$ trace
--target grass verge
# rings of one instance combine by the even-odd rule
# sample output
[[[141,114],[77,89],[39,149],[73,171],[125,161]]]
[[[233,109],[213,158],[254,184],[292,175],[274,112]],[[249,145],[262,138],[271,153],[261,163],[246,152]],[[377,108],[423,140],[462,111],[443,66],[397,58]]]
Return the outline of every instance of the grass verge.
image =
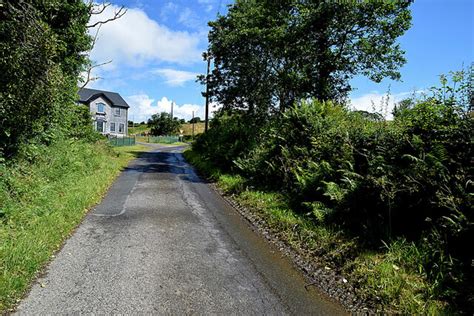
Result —
[[[367,249],[359,242],[357,237],[347,235],[340,227],[315,222],[311,217],[291,209],[287,198],[283,194],[253,188],[247,179],[239,175],[223,173],[210,162],[203,159],[195,151],[189,150],[184,153],[185,158],[199,170],[214,181],[226,194],[232,194],[232,198],[259,217],[276,237],[290,247],[307,261],[323,269],[334,271],[354,286],[356,295],[367,306],[376,311],[386,313],[419,314],[442,314],[450,312],[449,307],[433,293],[433,287],[428,281],[422,263],[424,254],[422,249],[416,245],[403,239],[399,239],[389,242],[384,249]]]
[[[77,141],[64,140],[52,146],[41,148],[33,161],[19,160],[9,165],[0,164],[0,313],[8,310],[22,297],[35,276],[49,260],[52,254],[60,248],[63,242],[80,222],[91,206],[99,202],[110,185],[123,167],[140,152],[148,150],[146,146],[133,146],[112,148],[104,143],[89,144]]]

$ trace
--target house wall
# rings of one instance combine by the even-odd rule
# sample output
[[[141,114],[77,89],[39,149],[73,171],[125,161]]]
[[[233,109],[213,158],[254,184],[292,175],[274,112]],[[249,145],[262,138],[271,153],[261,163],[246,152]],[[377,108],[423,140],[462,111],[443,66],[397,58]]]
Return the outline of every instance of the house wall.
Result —
[[[90,102],[89,107],[92,118],[94,122],[94,128],[97,129],[97,121],[103,120],[104,124],[104,129],[103,133],[112,135],[121,136],[128,135],[128,109],[120,107],[120,116],[115,116],[115,109],[118,107],[113,107],[107,99],[102,97],[98,97]],[[97,112],[99,103],[105,104],[104,114],[99,113]],[[124,133],[119,133],[119,124],[124,124]],[[115,123],[115,132],[111,132],[110,129],[111,123]]]

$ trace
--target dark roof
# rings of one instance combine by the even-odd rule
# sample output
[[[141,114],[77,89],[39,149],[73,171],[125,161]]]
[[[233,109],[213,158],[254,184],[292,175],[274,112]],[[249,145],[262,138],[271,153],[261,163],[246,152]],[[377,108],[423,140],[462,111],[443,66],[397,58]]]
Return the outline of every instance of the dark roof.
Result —
[[[126,102],[118,93],[100,90],[84,88],[81,88],[78,93],[80,98],[78,102],[84,103],[88,103],[98,97],[103,96],[109,100],[112,104],[113,106],[129,108],[129,106]]]

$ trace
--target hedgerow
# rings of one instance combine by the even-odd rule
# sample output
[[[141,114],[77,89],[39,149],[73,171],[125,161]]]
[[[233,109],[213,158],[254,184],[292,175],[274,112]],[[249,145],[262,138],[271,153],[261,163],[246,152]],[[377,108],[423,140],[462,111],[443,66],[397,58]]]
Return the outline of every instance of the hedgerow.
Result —
[[[243,175],[251,185],[276,191],[285,195],[295,213],[306,215],[317,225],[336,225],[350,235],[356,237],[362,248],[377,251],[401,239],[413,244],[419,253],[415,269],[409,268],[421,275],[431,284],[430,291],[424,294],[449,302],[456,308],[465,309],[472,303],[472,252],[462,244],[464,240],[473,240],[473,141],[474,121],[461,97],[466,90],[448,90],[444,86],[434,90],[432,96],[402,102],[395,110],[393,120],[387,121],[348,110],[345,106],[328,101],[322,102],[316,100],[301,102],[283,113],[272,117],[258,129],[242,113],[234,114],[224,113],[214,119],[211,129],[197,140],[193,149],[210,162],[224,170]],[[350,259],[357,257],[357,253],[349,252]],[[451,92],[447,98],[445,91]]]

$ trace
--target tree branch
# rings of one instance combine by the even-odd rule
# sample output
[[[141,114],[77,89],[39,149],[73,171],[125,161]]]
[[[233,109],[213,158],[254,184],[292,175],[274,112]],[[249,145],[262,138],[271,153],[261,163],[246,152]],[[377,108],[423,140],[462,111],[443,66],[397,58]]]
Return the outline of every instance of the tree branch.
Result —
[[[95,68],[108,64],[112,62],[112,60],[109,60],[109,61],[93,65],[90,66],[87,70],[87,75],[86,79],[84,83],[79,89],[80,90],[82,90],[89,82],[94,81],[100,79],[100,77],[91,77],[92,70]]]
[[[87,28],[93,28],[97,26],[100,26],[107,23],[118,19],[122,17],[127,11],[127,9],[123,6],[122,5],[119,9],[114,11],[113,17],[110,18],[103,21],[98,21],[92,24],[88,25],[87,24]],[[111,5],[110,3],[103,3],[97,11],[94,11],[94,6],[92,6],[90,12],[90,16],[100,14],[105,11],[105,9]]]

